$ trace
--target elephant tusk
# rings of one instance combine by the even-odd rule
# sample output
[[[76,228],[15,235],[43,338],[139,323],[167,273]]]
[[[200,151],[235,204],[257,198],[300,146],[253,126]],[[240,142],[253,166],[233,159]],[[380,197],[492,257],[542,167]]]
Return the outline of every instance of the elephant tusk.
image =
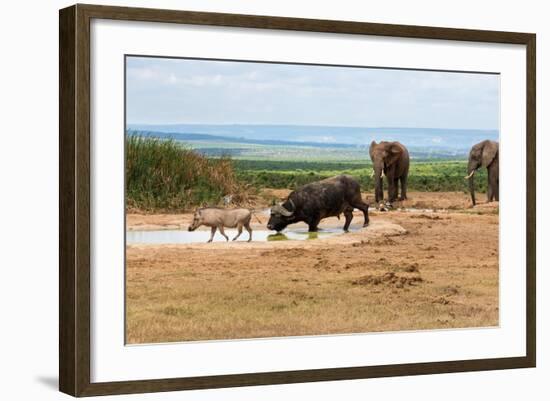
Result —
[[[375,175],[375,170],[373,169],[371,173],[371,177],[372,179]]]
[[[385,176],[384,171],[383,169],[381,173],[381,178],[383,178]]]
[[[468,179],[472,177],[474,175],[475,171],[476,170],[472,170],[472,172],[468,175],[464,177],[464,179]]]

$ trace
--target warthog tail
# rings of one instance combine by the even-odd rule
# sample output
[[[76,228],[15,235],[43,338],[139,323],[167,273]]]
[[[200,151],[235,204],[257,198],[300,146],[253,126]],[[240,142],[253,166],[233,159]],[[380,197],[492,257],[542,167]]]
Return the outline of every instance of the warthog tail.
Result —
[[[251,209],[250,211],[253,216],[255,217],[259,224],[262,224],[262,222],[257,216],[255,213],[255,210]]]

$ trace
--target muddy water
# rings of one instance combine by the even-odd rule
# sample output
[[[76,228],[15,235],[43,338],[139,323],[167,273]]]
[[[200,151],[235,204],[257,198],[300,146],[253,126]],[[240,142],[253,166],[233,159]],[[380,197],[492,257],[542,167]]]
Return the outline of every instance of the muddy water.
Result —
[[[445,213],[449,211],[445,209],[420,208],[406,208],[400,207],[392,208],[386,207],[382,209],[377,209],[375,208],[372,210],[386,212],[397,211],[415,213]]]
[[[127,244],[169,244],[200,243],[207,242],[210,237],[210,231],[200,230],[191,232],[180,230],[159,230],[155,231],[126,231],[126,238]],[[327,228],[314,233],[310,233],[305,229],[286,230],[280,233],[264,230],[254,230],[252,234],[252,240],[257,242],[295,240],[314,240],[344,234],[342,228]],[[217,231],[214,237],[214,242],[226,242],[225,238]],[[225,229],[225,232],[231,241],[237,233],[236,230]],[[247,241],[249,237],[248,231],[244,230],[237,241]],[[358,229],[350,227],[350,231],[355,231]]]

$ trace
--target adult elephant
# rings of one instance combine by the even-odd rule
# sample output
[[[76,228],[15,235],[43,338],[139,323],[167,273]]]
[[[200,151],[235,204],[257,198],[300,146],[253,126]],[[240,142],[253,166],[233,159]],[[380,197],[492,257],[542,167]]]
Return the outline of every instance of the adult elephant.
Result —
[[[407,184],[410,162],[409,153],[406,147],[402,144],[398,142],[390,142],[382,141],[378,144],[373,140],[368,151],[373,164],[373,176],[375,180],[375,200],[378,205],[383,199],[383,185],[382,178],[386,176],[388,187],[388,200],[390,204],[398,199],[398,184],[401,183],[401,194],[399,198],[401,200],[407,199]]]
[[[490,202],[494,200],[499,201],[499,143],[491,140],[485,140],[472,147],[469,155],[468,166],[467,170],[468,174],[465,179],[469,180],[469,187],[472,203],[474,206],[476,203],[474,185],[474,173],[481,167],[487,168],[488,176],[487,201]]]

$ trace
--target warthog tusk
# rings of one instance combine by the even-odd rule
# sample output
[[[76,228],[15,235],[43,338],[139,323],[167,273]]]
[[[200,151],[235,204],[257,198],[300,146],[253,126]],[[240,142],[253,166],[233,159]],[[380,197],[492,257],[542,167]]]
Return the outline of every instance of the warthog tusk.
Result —
[[[468,179],[472,177],[474,175],[475,171],[476,170],[472,170],[472,172],[468,175],[464,177],[464,179]]]

